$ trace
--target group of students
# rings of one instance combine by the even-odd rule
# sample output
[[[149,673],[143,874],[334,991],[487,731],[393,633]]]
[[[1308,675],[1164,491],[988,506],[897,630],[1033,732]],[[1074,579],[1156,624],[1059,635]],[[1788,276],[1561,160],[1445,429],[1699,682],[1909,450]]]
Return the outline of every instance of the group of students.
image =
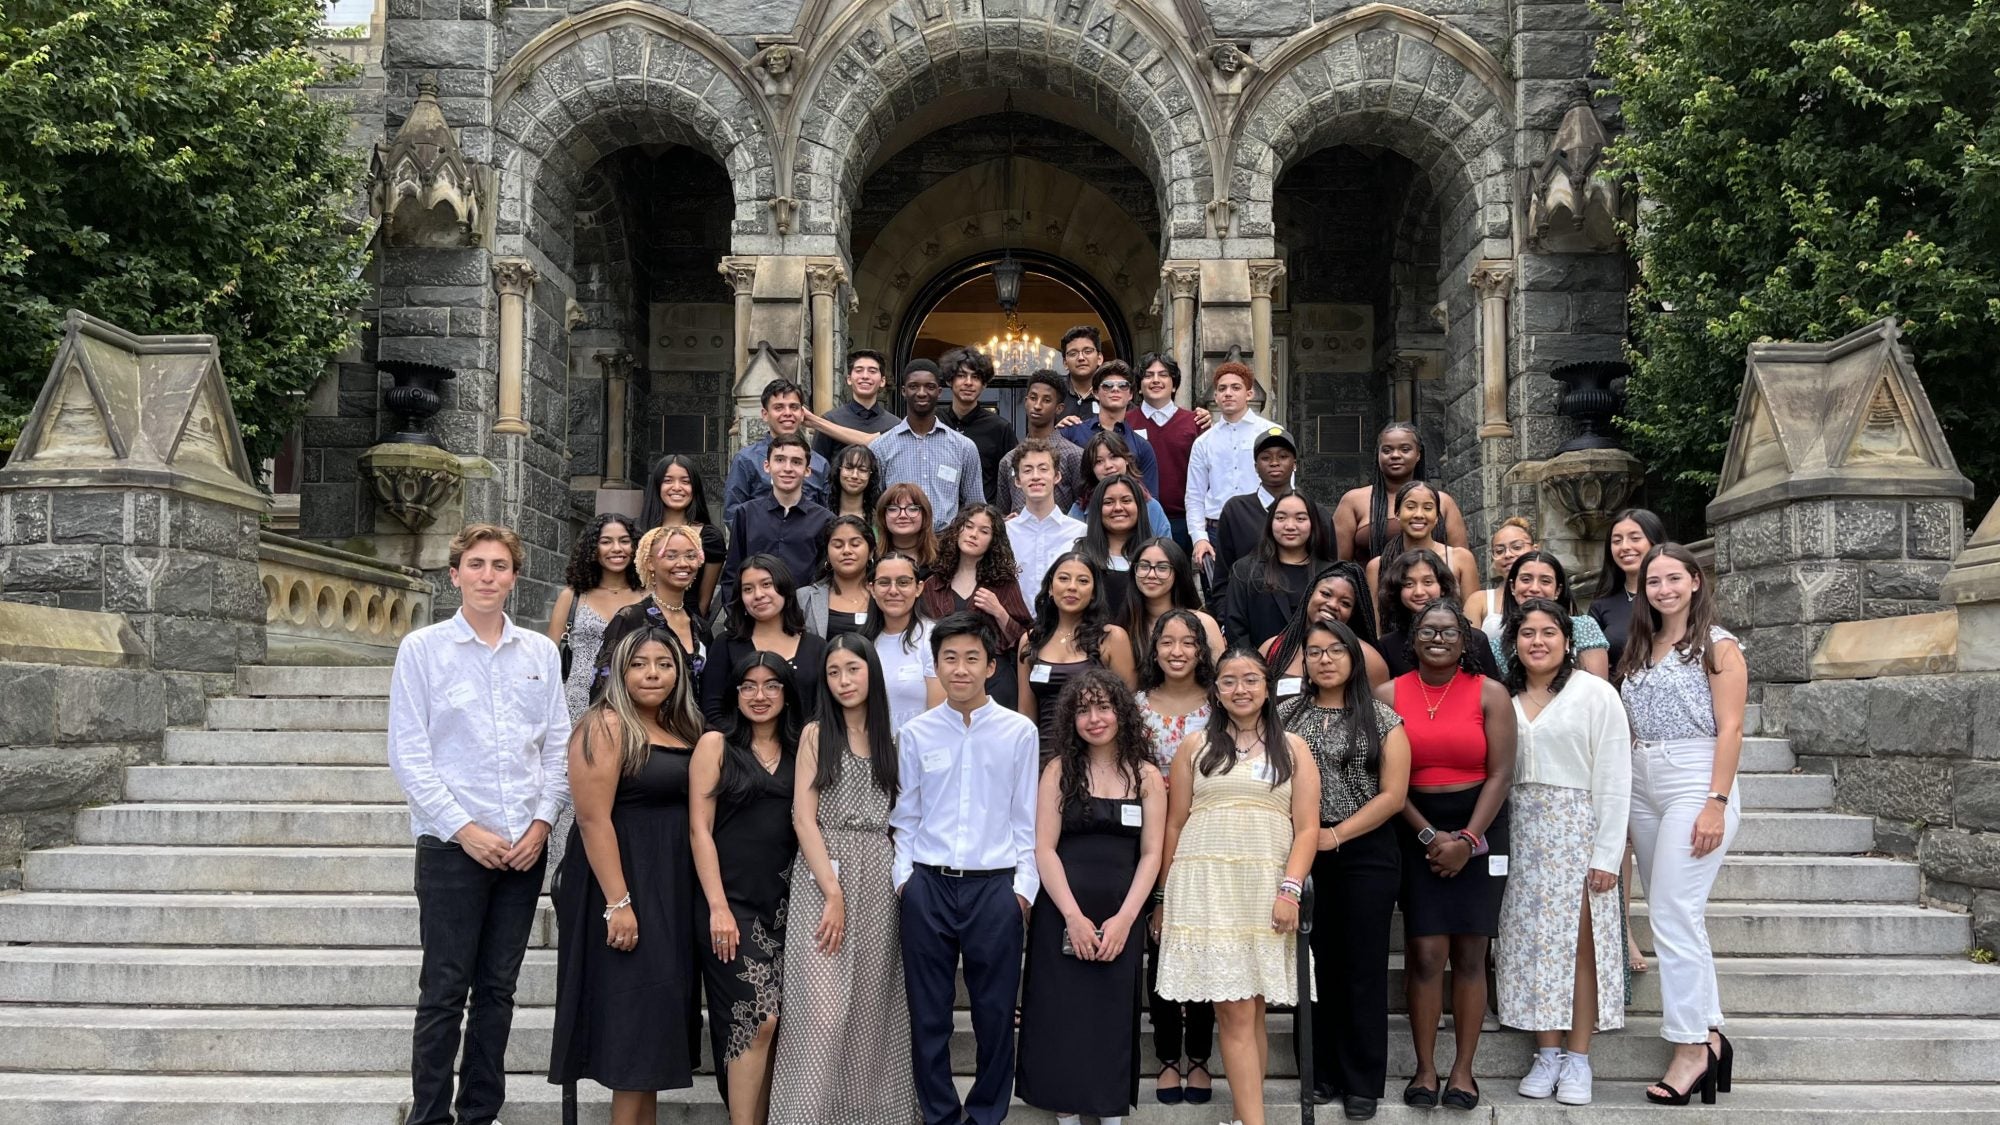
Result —
[[[1053,374],[1029,387],[1030,437],[999,450],[939,423],[937,371],[905,371],[906,418],[818,419],[785,393],[765,399],[772,436],[732,465],[727,537],[711,521],[694,464],[672,455],[655,467],[641,517],[601,516],[580,540],[544,639],[517,629],[501,611],[522,559],[517,538],[489,524],[465,529],[451,549],[461,613],[405,639],[392,688],[390,758],[410,795],[425,943],[411,1125],[448,1121],[459,1017],[470,996],[456,1119],[482,1123],[497,1113],[511,993],[547,864],[561,936],[551,1080],[608,1086],[616,1125],[653,1120],[657,1091],[692,1084],[705,994],[710,1058],[733,1122],[997,1123],[1014,1095],[1060,1116],[1119,1121],[1139,1101],[1140,1008],[1150,1006],[1159,1102],[1208,1102],[1217,1035],[1237,1122],[1262,1125],[1266,1006],[1299,1004],[1295,943],[1303,882],[1314,880],[1312,1097],[1367,1120],[1386,1089],[1391,914],[1403,912],[1406,997],[1418,1064],[1402,1100],[1472,1110],[1491,942],[1500,1020],[1537,1036],[1522,1095],[1588,1103],[1592,1033],[1622,1026],[1629,942],[1617,891],[1629,837],[1647,893],[1672,1059],[1649,1099],[1682,1104],[1728,1090],[1732,1059],[1701,916],[1733,830],[1746,672],[1694,560],[1643,510],[1618,515],[1589,614],[1577,614],[1562,565],[1519,519],[1502,522],[1490,545],[1497,586],[1484,589],[1455,504],[1422,479],[1421,449],[1406,425],[1381,434],[1378,478],[1327,509],[1293,490],[1290,435],[1249,414],[1250,372],[1225,364],[1186,458],[1150,457],[1184,482],[1163,528],[1134,450],[1162,420],[1128,411],[1131,376],[1092,364],[1093,404]],[[976,1048],[975,1080],[962,1096],[952,1080],[953,1011],[961,969]],[[955,413],[990,377],[973,351],[945,357]],[[1449,967],[1456,1055],[1446,1074],[1434,1062]],[[1149,403],[1178,373],[1149,356],[1141,379]],[[818,453],[798,433],[809,422],[839,439],[877,437]],[[1057,426],[1099,426],[1073,443]]]

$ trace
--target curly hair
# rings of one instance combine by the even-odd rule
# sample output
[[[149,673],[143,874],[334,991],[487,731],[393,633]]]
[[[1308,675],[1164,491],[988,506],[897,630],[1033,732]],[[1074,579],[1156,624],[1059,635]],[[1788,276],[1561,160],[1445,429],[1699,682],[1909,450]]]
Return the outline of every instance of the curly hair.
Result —
[[[1166,624],[1178,621],[1192,633],[1196,641],[1196,656],[1192,673],[1193,681],[1206,691],[1213,689],[1217,665],[1207,640],[1203,623],[1193,609],[1177,607],[1163,612],[1154,623],[1148,638],[1148,648],[1138,664],[1141,690],[1150,691],[1166,683],[1166,673],[1156,657]]]
[[[618,513],[605,513],[595,517],[575,539],[566,570],[565,584],[579,595],[597,587],[603,579],[604,568],[599,558],[598,541],[606,528],[614,523],[623,526],[634,541],[634,553],[623,572],[631,589],[644,588],[638,562],[637,544],[640,538],[639,521]]]
[[[1089,668],[1069,680],[1058,698],[1053,760],[1060,762],[1060,810],[1065,814],[1085,808],[1090,795],[1090,748],[1075,728],[1079,710],[1101,701],[1109,704],[1115,713],[1117,727],[1114,737],[1117,767],[1129,781],[1133,796],[1140,795],[1144,766],[1153,760],[1147,726],[1131,690],[1114,674],[1103,668]]]
[[[1539,612],[1546,614],[1557,623],[1564,637],[1565,655],[1549,687],[1551,695],[1559,694],[1575,669],[1574,626],[1572,618],[1566,608],[1548,598],[1530,598],[1508,614],[1503,629],[1502,645],[1505,656],[1503,683],[1511,696],[1521,694],[1527,688],[1527,672],[1518,655],[1518,635],[1528,613]]]
[[[1379,573],[1378,625],[1383,636],[1393,633],[1409,634],[1414,618],[1413,611],[1403,604],[1401,592],[1410,571],[1419,565],[1428,568],[1435,577],[1439,587],[1441,600],[1459,601],[1456,580],[1450,569],[1432,552],[1419,548],[1391,557]]]
[[[1103,663],[1102,649],[1110,625],[1104,573],[1081,551],[1072,550],[1063,553],[1052,562],[1034,601],[1034,617],[1020,658],[1023,663],[1032,662],[1040,648],[1055,636],[1060,620],[1060,613],[1051,594],[1053,576],[1063,564],[1074,561],[1086,567],[1093,577],[1092,597],[1082,610],[1074,632],[1075,643],[1092,664]]]
[[[1464,616],[1460,603],[1453,597],[1439,597],[1412,616],[1405,638],[1405,655],[1412,668],[1420,666],[1416,648],[1416,636],[1420,623],[1434,615],[1448,612],[1459,631],[1461,651],[1456,664],[1460,671],[1483,676],[1484,670],[1472,653],[1471,639],[1476,636],[1484,643],[1485,633],[1474,628]]]
[[[643,588],[649,590],[654,586],[656,557],[664,547],[665,541],[671,538],[682,538],[688,540],[700,553],[703,549],[698,528],[692,525],[682,524],[653,528],[641,536],[634,556]]]
[[[977,585],[984,587],[995,587],[1018,581],[1018,568],[1006,529],[1005,516],[992,504],[979,503],[964,507],[939,536],[934,572],[949,579],[956,574],[960,563],[960,537],[971,517],[983,515],[988,520],[991,533],[988,548],[979,561],[976,570]]]

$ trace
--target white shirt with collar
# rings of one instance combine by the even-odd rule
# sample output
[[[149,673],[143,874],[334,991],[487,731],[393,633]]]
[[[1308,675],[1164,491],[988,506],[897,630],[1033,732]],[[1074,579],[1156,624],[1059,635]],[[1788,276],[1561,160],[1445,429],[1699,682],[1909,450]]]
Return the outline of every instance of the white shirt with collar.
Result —
[[[1167,425],[1180,409],[1177,403],[1170,400],[1164,404],[1158,407],[1142,401],[1140,409],[1145,418],[1155,425]]]
[[[1218,416],[1209,429],[1197,437],[1190,450],[1185,501],[1186,521],[1191,540],[1198,543],[1208,540],[1207,522],[1219,517],[1223,507],[1231,497],[1253,491],[1258,485],[1253,448],[1255,440],[1275,424],[1251,410],[1247,412],[1235,422],[1222,421]]]
[[[905,723],[898,736],[900,792],[889,819],[894,833],[893,883],[900,889],[918,863],[971,870],[1013,869],[1013,891],[1032,902],[1040,886],[1035,857],[1035,825],[1039,775],[1039,734],[1034,722],[990,699],[968,718],[946,702]]]
[[[1059,556],[1070,549],[1086,530],[1085,524],[1056,509],[1046,517],[1036,517],[1027,508],[1006,520],[1006,533],[1019,569],[1019,579],[1024,599],[1030,606],[1041,589],[1048,570]]]
[[[546,636],[519,628],[506,616],[497,648],[482,642],[462,613],[410,633],[399,644],[389,694],[388,763],[409,800],[412,838],[429,835],[448,842],[467,824],[476,824],[516,843],[537,819],[552,825],[568,801],[567,746],[571,726],[563,693],[559,649]]]

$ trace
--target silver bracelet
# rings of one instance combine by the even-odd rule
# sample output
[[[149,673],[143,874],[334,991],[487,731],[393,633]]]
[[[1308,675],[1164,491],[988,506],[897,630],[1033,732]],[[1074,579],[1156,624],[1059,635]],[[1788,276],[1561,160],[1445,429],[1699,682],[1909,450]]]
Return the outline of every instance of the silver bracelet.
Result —
[[[616,902],[608,904],[603,913],[603,920],[608,923],[614,913],[621,909],[630,908],[632,901],[629,891],[625,896]]]

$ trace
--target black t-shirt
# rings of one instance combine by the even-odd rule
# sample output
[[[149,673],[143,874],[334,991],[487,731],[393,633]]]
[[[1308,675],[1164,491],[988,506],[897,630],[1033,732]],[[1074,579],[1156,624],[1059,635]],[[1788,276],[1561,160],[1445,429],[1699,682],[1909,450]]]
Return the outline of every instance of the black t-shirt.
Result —
[[[1624,652],[1636,599],[1621,589],[1593,600],[1587,612],[1601,627],[1609,644],[1609,658],[1614,668]]]
[[[984,496],[989,503],[997,499],[998,462],[1018,444],[1013,425],[991,408],[982,404],[964,419],[957,415],[953,406],[946,404],[936,412],[936,418],[940,423],[970,439],[978,450]]]

